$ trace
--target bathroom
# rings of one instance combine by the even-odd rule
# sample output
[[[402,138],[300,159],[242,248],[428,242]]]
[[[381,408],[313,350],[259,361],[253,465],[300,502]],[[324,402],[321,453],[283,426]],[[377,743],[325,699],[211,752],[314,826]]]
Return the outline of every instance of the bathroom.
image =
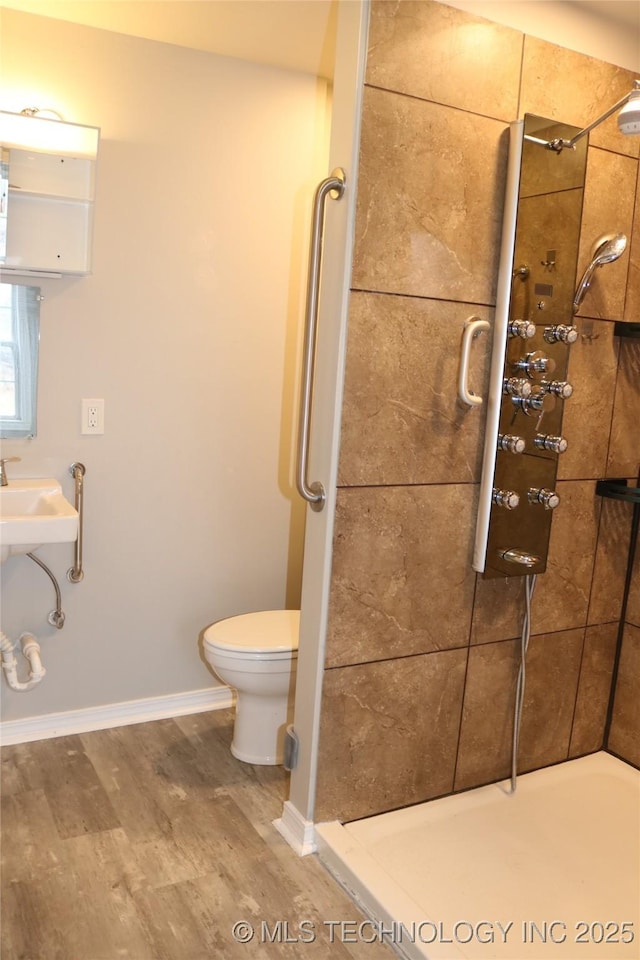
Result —
[[[314,184],[327,173],[328,85],[314,77],[276,71],[2,9],[3,70],[18,98],[2,107],[19,110],[36,95],[74,121],[102,127],[93,277],[43,281],[39,437],[5,450],[21,457],[20,470],[62,477],[77,458],[86,464],[85,580],[64,587],[65,629],[59,633],[47,626],[52,591],[47,579],[21,559],[3,567],[3,629],[12,636],[27,627],[42,638],[48,678],[27,696],[3,692],[3,720],[23,738],[229,705],[197,653],[197,637],[208,622],[237,613],[299,604],[304,511],[293,492],[295,381],[306,265],[302,251]],[[369,438],[369,449],[388,461],[368,465],[355,445],[361,422],[341,442],[353,449],[352,475],[342,468],[333,604],[344,604],[329,636],[318,776],[317,819],[350,819],[505,777],[507,753],[486,706],[505,711],[512,692],[501,685],[487,697],[473,691],[498,675],[512,681],[513,638],[520,632],[521,596],[516,584],[476,579],[469,562],[481,432],[481,417],[457,411],[454,394],[437,393],[438,425],[453,418],[454,430],[440,436],[439,455],[407,474],[398,449]],[[534,601],[534,634],[546,637],[529,675],[536,708],[523,722],[524,766],[529,769],[599,748],[625,573],[621,550],[630,517],[624,505],[594,501],[594,480],[606,476],[638,477],[638,453],[633,444],[639,397],[625,370],[637,370],[637,346],[615,342],[609,319],[633,319],[639,298],[637,268],[627,257],[597,277],[607,299],[583,319],[574,381],[596,382],[595,397],[577,388],[565,424],[572,442],[561,472],[567,510],[556,515],[549,572],[540,579]],[[484,168],[493,172],[466,221],[450,223],[468,274],[447,290],[452,265],[446,249],[424,248],[424,273],[439,277],[445,286],[394,287],[393,260],[365,250],[351,286],[447,301],[440,322],[441,356],[421,344],[414,354],[437,365],[438,378],[455,383],[461,325],[470,314],[490,313],[496,273],[505,155],[501,132],[524,109],[584,125],[613,100],[606,69],[571,52],[556,75],[557,53],[543,43],[519,105],[521,47],[495,59],[512,76],[483,70],[489,101],[506,91],[500,110],[473,109],[479,94],[477,65],[452,94],[402,88],[404,93],[445,103],[470,111],[447,163],[465,163],[465,182],[478,189]],[[603,224],[633,236],[638,156],[599,150],[604,186],[592,185],[598,209],[585,229],[581,263]],[[403,652],[380,654],[384,625],[405,615],[446,626],[447,636],[423,636],[429,682],[448,691],[437,732],[419,712],[430,691]],[[392,531],[412,528],[411,484],[428,497],[429,551],[417,535],[404,553]],[[363,557],[348,554],[363,533],[356,520],[388,509],[387,553],[369,538]],[[105,397],[105,435],[79,437],[80,399]],[[402,689],[402,712],[415,718],[398,750],[393,723],[372,724],[373,710],[392,718]],[[425,180],[417,189],[441,197],[446,216],[461,196],[442,192],[451,168],[440,168],[440,182]],[[285,210],[276,184],[291,182],[281,162],[283,146],[301,174]],[[408,609],[372,609],[366,599],[390,584]],[[312,817],[309,790],[294,781],[292,795],[303,816]],[[370,649],[352,656],[354,620],[365,628]],[[467,709],[459,736],[463,677],[470,630]],[[376,317],[373,296],[361,318],[364,344]],[[63,579],[69,560],[50,548],[44,555]],[[348,359],[345,405],[360,391]],[[593,98],[582,102],[586,66],[594,70]],[[362,708],[351,715],[345,708],[348,689],[356,690]],[[430,62],[434,85],[438,56],[419,49],[416,63]],[[384,434],[402,440],[403,422],[390,418]],[[365,269],[378,262],[390,272],[370,283]],[[225,95],[213,100],[206,73],[212,70]],[[412,593],[388,576],[397,567],[405,570]],[[295,115],[281,130],[280,95]],[[429,202],[429,225],[447,219]],[[416,168],[425,170],[429,154],[417,151]],[[408,791],[402,777],[406,769],[417,771]],[[615,54],[589,52],[598,60],[616,62]],[[253,144],[260,142],[262,163],[256,169]],[[415,382],[437,376],[422,367]],[[269,206],[256,220],[257,197]],[[257,92],[264,91],[265,105],[255,110]],[[239,104],[228,97],[237,81]],[[277,224],[284,245],[272,242]],[[426,569],[433,589],[422,589]]]

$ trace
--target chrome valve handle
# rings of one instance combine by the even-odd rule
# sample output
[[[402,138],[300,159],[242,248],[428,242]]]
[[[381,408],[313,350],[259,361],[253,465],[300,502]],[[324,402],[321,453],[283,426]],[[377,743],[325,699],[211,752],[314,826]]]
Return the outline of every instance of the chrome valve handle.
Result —
[[[540,351],[534,351],[526,354],[525,358],[515,362],[514,367],[518,370],[522,371],[530,378],[536,377],[539,374],[552,374],[556,368],[556,364],[554,360],[546,356]]]
[[[519,504],[520,499],[518,494],[513,491],[493,489],[492,498],[493,503],[500,507],[510,510],[515,509]]]
[[[518,436],[507,434],[500,434],[498,437],[498,449],[506,451],[515,454],[520,454],[524,452],[526,444],[524,439]]]
[[[563,342],[567,344],[572,344],[578,339],[578,330],[575,325],[557,324],[545,328],[543,335],[544,339],[549,343]]]
[[[550,510],[554,509],[560,504],[560,498],[554,491],[544,488],[530,488],[527,495],[529,503],[534,504],[542,504],[546,510]]]
[[[530,396],[532,388],[530,383],[527,379],[511,377],[513,378],[504,378],[503,383],[503,392],[512,397],[525,398]]]
[[[549,435],[538,435],[534,440],[534,445],[540,449],[551,451],[560,454],[565,452],[568,447],[568,442],[564,437]]]
[[[522,339],[530,339],[534,337],[536,332],[536,326],[532,322],[520,319],[512,322],[508,325],[508,333],[509,337],[519,337]]]
[[[541,381],[540,385],[545,392],[553,394],[563,399],[567,399],[571,397],[573,393],[573,387],[569,382],[563,381]]]

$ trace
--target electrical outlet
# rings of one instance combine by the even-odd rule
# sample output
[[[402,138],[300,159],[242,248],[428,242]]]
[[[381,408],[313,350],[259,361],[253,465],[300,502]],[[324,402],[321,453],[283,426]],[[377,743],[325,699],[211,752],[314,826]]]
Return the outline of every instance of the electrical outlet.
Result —
[[[81,434],[94,434],[92,435],[104,434],[104,399],[83,399],[81,402]]]

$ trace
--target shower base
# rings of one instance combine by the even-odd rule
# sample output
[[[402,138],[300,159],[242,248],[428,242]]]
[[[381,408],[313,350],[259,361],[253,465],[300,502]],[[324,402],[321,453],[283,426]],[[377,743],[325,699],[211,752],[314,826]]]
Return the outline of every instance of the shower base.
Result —
[[[360,932],[363,939],[386,941],[403,957],[419,960],[490,960],[581,960],[587,958],[638,960],[640,956],[640,772],[603,752],[519,776],[516,795],[509,795],[507,781],[343,825],[333,822],[316,826],[319,858],[374,921]]]

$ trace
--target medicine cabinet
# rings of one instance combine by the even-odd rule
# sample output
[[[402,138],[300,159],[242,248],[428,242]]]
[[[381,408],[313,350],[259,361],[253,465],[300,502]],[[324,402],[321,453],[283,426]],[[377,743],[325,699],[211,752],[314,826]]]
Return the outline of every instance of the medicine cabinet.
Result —
[[[90,273],[93,221],[95,176],[99,137],[99,128],[71,124],[61,121],[0,111],[1,162],[0,179],[0,264],[7,273],[44,276],[83,275]]]

